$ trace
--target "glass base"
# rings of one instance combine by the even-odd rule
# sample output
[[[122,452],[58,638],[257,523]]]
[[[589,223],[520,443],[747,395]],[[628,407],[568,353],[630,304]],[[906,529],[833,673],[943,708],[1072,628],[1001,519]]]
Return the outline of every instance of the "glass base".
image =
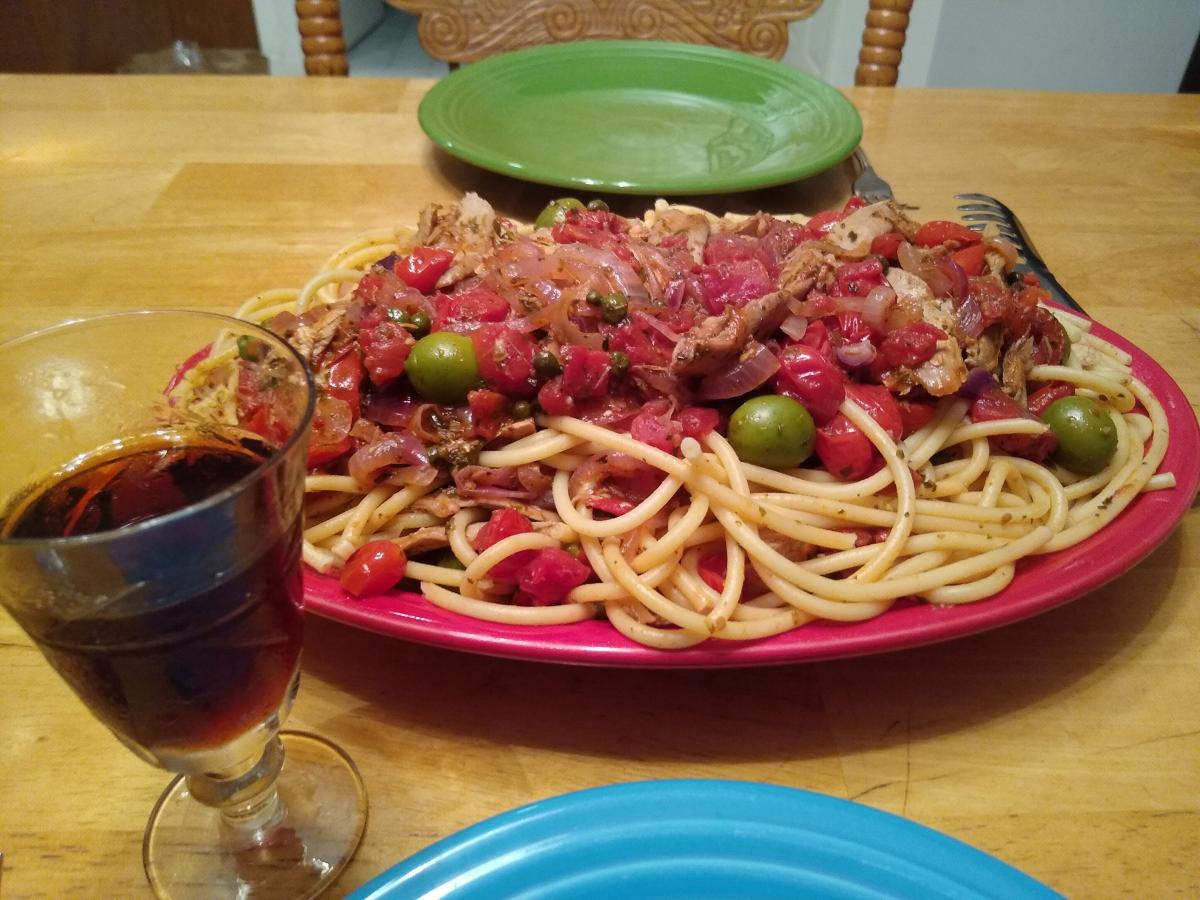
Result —
[[[218,809],[203,805],[192,797],[184,775],[174,779],[155,805],[144,835],[143,862],[151,886],[159,898],[312,898],[329,887],[354,854],[366,827],[367,799],[363,782],[353,762],[335,745],[322,738],[302,732],[282,731],[279,735],[284,748],[283,764],[276,783],[281,809],[276,820],[250,837],[232,837]]]

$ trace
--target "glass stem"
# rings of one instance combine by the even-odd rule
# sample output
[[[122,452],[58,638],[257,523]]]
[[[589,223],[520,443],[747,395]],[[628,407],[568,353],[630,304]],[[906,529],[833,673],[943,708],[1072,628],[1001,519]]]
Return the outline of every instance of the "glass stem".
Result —
[[[222,836],[232,848],[257,846],[266,842],[286,815],[276,789],[276,780],[282,766],[284,755],[282,745],[277,735],[265,747],[259,758],[223,772],[188,776],[187,781],[189,791],[195,800],[220,811]]]

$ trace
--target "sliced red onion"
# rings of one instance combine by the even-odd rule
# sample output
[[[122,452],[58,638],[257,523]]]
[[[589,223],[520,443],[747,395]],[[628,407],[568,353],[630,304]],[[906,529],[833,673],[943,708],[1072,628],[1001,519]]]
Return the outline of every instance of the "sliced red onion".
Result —
[[[984,327],[982,311],[977,301],[968,294],[957,307],[958,328],[965,337],[978,337],[982,332]]]
[[[857,368],[873,362],[876,356],[876,349],[867,338],[854,343],[845,344],[836,348],[836,354],[839,361],[844,365],[851,368]]]
[[[948,277],[949,285],[949,296],[957,302],[966,297],[969,289],[968,277],[961,266],[949,256],[943,256],[938,259],[936,265],[938,270]]]
[[[987,369],[980,367],[971,370],[957,392],[958,396],[968,400],[973,401],[992,386],[996,384],[995,380],[992,375]]]
[[[633,314],[632,318],[637,321],[642,323],[666,337],[672,344],[677,343],[681,336],[676,332],[655,316],[640,311]]]
[[[871,329],[877,332],[886,332],[889,313],[896,300],[895,291],[889,286],[885,284],[872,288],[860,309],[866,322]]]
[[[805,317],[797,315],[790,315],[780,324],[780,330],[790,338],[798,341],[802,339],[807,330],[808,321]]]
[[[397,469],[385,480],[389,483],[407,485],[428,486],[434,483],[440,475],[439,471],[435,466],[426,465],[424,466],[406,466]]]
[[[407,427],[411,417],[418,404],[412,398],[395,396],[387,394],[371,394],[363,409],[363,416],[367,419],[389,428],[396,429]]]
[[[697,395],[702,400],[726,399],[741,396],[760,386],[770,379],[780,369],[780,362],[763,344],[752,342],[742,356],[729,370],[706,376],[700,383]]]
[[[678,308],[681,304],[684,297],[685,287],[683,278],[674,278],[668,284],[665,290],[664,297],[668,307],[672,309]]]
[[[348,465],[349,474],[362,484],[369,485],[374,483],[376,475],[384,468],[402,463],[406,463],[412,466],[429,466],[429,461],[424,444],[408,431],[398,431],[385,434],[379,441],[366,445],[355,452],[350,458]]]

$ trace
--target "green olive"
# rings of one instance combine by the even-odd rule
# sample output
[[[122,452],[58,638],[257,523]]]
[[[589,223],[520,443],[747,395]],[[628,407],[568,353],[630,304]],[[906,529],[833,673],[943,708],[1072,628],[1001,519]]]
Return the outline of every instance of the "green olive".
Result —
[[[584,204],[578,199],[571,197],[565,197],[551,201],[541,212],[538,216],[535,223],[538,228],[550,228],[564,220],[568,210],[572,209],[585,210]]]
[[[456,405],[465,402],[468,392],[479,385],[480,375],[476,355],[470,338],[453,332],[441,331],[427,335],[415,343],[406,362],[405,370],[415,390],[425,399],[447,405]]]
[[[728,429],[728,439],[739,458],[748,463],[774,469],[797,467],[808,458],[814,448],[815,428],[811,416],[805,407],[791,398],[778,395],[762,395],[746,401],[731,416]]]
[[[1117,432],[1109,414],[1101,404],[1088,397],[1076,395],[1059,399],[1046,409],[1042,418],[1058,440],[1053,459],[1069,471],[1086,475],[1094,474],[1105,468],[1114,455],[1117,444]]]

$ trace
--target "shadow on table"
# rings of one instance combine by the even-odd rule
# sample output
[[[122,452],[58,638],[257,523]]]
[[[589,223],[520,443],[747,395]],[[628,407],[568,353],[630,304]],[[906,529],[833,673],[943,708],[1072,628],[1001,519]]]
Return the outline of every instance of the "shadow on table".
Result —
[[[526,222],[533,222],[541,210],[553,199],[565,196],[576,196],[584,202],[598,197],[608,203],[613,212],[638,219],[659,195],[638,196],[601,193],[584,188],[558,187],[537,184],[483,170],[457,159],[439,148],[430,148],[430,165],[452,194],[474,191],[490,202],[500,214]],[[797,213],[814,214],[823,210],[842,206],[849,195],[855,174],[853,162],[849,159],[824,172],[796,182],[755,190],[715,195],[666,196],[667,200],[698,206],[720,215],[726,212],[751,214],[760,210],[779,215]]]
[[[1144,571],[1177,572],[1183,540],[1177,532],[1142,564],[1099,591],[1043,615],[984,634],[898,653],[806,665],[726,670],[640,670],[573,667],[489,658],[397,641],[310,616],[305,651],[305,671],[363,700],[346,714],[437,735],[603,757],[704,762],[801,759],[933,737],[993,719],[1067,691],[1111,663],[1135,642],[1151,641],[1169,625],[1177,610],[1160,611],[1172,589],[1170,574],[1147,580]]]

